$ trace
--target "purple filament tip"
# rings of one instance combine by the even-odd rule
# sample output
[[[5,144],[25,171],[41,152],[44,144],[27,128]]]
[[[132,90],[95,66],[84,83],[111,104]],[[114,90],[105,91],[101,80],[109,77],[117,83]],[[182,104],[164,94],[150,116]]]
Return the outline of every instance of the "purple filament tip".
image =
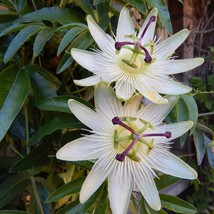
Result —
[[[143,39],[144,36],[150,24],[156,20],[156,16],[151,16],[148,22],[143,31],[141,35],[140,40]]]
[[[123,46],[128,45],[135,45],[135,43],[134,42],[130,42],[126,41],[127,42],[116,42],[115,44],[115,48],[116,50],[120,50]]]
[[[116,160],[121,161],[119,162],[123,162],[125,158],[126,155],[122,153],[123,154],[117,154],[116,156]]]

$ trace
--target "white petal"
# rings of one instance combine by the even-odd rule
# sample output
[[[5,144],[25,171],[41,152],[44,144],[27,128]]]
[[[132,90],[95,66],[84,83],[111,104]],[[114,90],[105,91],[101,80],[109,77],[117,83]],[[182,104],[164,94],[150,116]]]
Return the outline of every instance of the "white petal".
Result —
[[[118,42],[127,41],[132,41],[132,39],[126,38],[123,37],[131,34],[135,34],[135,32],[132,20],[130,16],[129,10],[125,7],[124,6],[122,10],[121,10],[118,22],[117,30],[116,39]]]
[[[114,40],[100,28],[90,15],[87,16],[87,21],[89,29],[89,30],[95,41],[99,47],[103,52],[113,53],[114,55],[115,49],[114,44],[115,44]]]
[[[149,130],[149,132],[150,134],[155,133],[160,133],[171,132],[172,136],[170,138],[162,137],[157,137],[155,138],[155,142],[165,142],[173,140],[181,136],[189,130],[190,130],[194,123],[191,121],[186,121],[182,122],[172,123],[170,124],[162,125],[159,127],[157,127],[153,130]],[[147,131],[144,132],[147,133]]]
[[[121,99],[125,101],[130,99],[133,94],[135,90],[132,85],[127,82],[123,81],[124,82],[120,81],[118,83],[117,81],[115,88],[116,92],[116,96],[120,99]]]
[[[127,213],[127,212],[129,205],[132,189],[133,185],[132,182],[131,173],[127,165],[127,163],[123,162],[122,163],[117,161],[114,170],[110,175],[108,181],[108,189],[110,204],[111,209],[113,214],[122,214]]]
[[[147,106],[141,108],[137,114],[139,117],[147,121],[148,121],[154,125],[157,124],[161,123],[170,112],[177,102],[178,101],[178,97],[176,96],[167,96],[166,99],[168,100],[168,104],[162,105],[155,104],[151,104]]]
[[[139,163],[137,163],[133,164],[132,168],[135,182],[143,196],[151,208],[155,210],[160,210],[161,208],[161,204],[158,191],[157,190],[155,183],[153,179],[153,176],[150,170],[145,167],[142,162]]]
[[[121,116],[119,115],[123,114],[123,111],[121,103],[119,103],[112,88],[107,86],[107,83],[103,82],[100,82],[100,83],[96,85],[95,90],[94,97],[95,95],[95,105],[96,109],[108,118],[109,118],[109,122],[112,124],[111,120],[116,116]]]
[[[76,85],[83,86],[93,86],[97,84],[97,83],[101,81],[101,77],[100,77],[96,75],[95,76],[91,76],[80,80],[74,80],[74,82]]]
[[[100,186],[106,179],[112,171],[114,164],[115,156],[111,156],[113,155],[111,154],[106,153],[106,155],[100,158],[94,165],[92,169],[88,175],[82,186],[80,193],[80,201],[81,203],[85,203],[89,198]]]
[[[136,95],[129,100],[130,101],[125,102],[124,107],[124,114],[128,116],[131,116],[136,117],[136,113],[139,109],[141,100],[142,97],[138,95]]]
[[[139,39],[141,36],[141,35],[145,28],[151,16],[155,16],[156,18],[156,20],[150,24],[142,40],[141,41],[142,44],[146,44],[150,41],[148,40],[152,40],[154,36],[154,34],[157,18],[158,11],[157,8],[153,8],[149,14],[148,15],[145,21],[144,22],[144,23],[139,32],[138,37]]]
[[[204,61],[204,59],[202,58],[193,58],[195,59],[190,59],[172,60],[168,60],[155,63],[157,62],[155,62],[148,66],[149,71],[147,72],[151,73],[158,74],[163,74],[168,75],[182,73],[188,71],[197,67],[201,65]]]
[[[171,78],[166,79],[164,78],[163,77],[161,84],[159,86],[159,93],[161,93],[170,95],[174,95],[185,94],[191,91],[192,89],[192,88],[179,82],[175,81]],[[156,80],[157,82],[158,84],[158,80]]]
[[[96,55],[98,55],[94,52],[86,51],[87,50],[82,50],[74,48],[72,49],[71,50],[71,54],[75,61],[78,62],[81,66],[90,71],[92,71],[96,69]]]
[[[141,94],[154,103],[159,104],[167,104],[167,100],[160,95],[159,96],[158,92],[154,86],[153,86],[151,81],[149,81],[150,79],[149,77],[147,83],[146,80],[142,79],[141,84],[136,81],[135,88],[136,86],[136,88]]]
[[[83,137],[66,144],[58,151],[56,155],[57,159],[59,159],[69,161],[75,161],[88,160],[97,159],[103,151],[105,148],[101,142],[94,139],[92,135],[84,137]]]
[[[172,55],[177,48],[182,44],[189,34],[189,31],[186,29],[184,29],[173,35],[159,44],[157,46],[154,51],[153,57],[154,57],[158,60],[162,60],[167,58]]]
[[[151,150],[149,156],[150,162],[150,166],[155,169],[166,174],[169,174],[176,177],[187,179],[196,179],[197,177],[197,172],[187,164],[176,156],[164,149],[156,148],[155,148]]]
[[[95,121],[99,120],[98,116],[97,116],[96,112],[95,112],[81,103],[75,100],[71,99],[68,101],[68,105],[71,111],[77,118],[79,120],[84,124],[89,127],[89,128],[94,129],[98,126],[97,125]]]

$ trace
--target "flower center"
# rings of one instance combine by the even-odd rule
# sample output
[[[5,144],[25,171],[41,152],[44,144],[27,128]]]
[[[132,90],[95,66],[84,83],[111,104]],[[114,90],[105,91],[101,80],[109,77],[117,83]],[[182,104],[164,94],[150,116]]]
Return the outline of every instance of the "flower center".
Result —
[[[118,118],[120,117],[115,117],[111,120],[114,125],[118,125],[114,133],[114,148],[117,150],[118,154],[116,155],[116,159],[121,162],[124,161],[125,157],[127,156],[131,159],[138,162],[140,161],[140,159],[137,155],[138,148],[142,146],[142,144],[146,146],[148,150],[147,151],[147,155],[153,148],[153,143],[154,139],[148,138],[146,137],[158,137],[162,136],[163,137],[170,138],[171,136],[171,132],[160,133],[142,134],[148,129],[154,129],[154,127],[147,121],[145,121],[139,118],[139,119],[132,117],[126,117]],[[137,127],[141,127],[138,131],[134,131]]]
[[[136,65],[136,61],[139,54],[143,54],[144,56],[144,60],[147,64],[148,63],[152,62],[152,58],[149,52],[146,47],[149,44],[147,44],[143,46],[141,43],[142,40],[145,34],[148,29],[149,25],[156,20],[156,18],[155,16],[151,16],[141,35],[140,39],[137,38],[133,35],[131,35],[127,36],[133,39],[133,42],[128,41],[122,42],[116,42],[115,45],[115,49],[117,50],[121,50],[122,47],[127,48],[132,51],[132,54],[129,60],[125,59],[121,60],[125,63],[131,67],[136,68],[138,68],[138,65]],[[151,48],[149,49],[153,50],[152,49],[153,44],[150,44]],[[133,45],[133,48],[130,48],[130,45]]]

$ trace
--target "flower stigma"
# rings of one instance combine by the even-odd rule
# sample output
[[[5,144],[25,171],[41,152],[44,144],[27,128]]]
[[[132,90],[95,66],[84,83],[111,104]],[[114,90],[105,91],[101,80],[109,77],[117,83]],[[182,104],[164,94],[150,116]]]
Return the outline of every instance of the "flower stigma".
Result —
[[[148,29],[149,25],[156,20],[156,18],[155,16],[151,16],[141,35],[139,40],[138,38],[137,38],[133,35],[131,35],[127,36],[131,38],[135,41],[131,42],[130,41],[120,42],[116,42],[115,45],[115,49],[117,50],[121,50],[122,47],[129,45],[133,45],[134,47],[135,48],[125,47],[132,51],[132,55],[130,59],[131,60],[125,60],[123,59],[122,61],[130,66],[134,68],[138,68],[137,67],[135,64],[136,59],[139,54],[142,54],[141,50],[143,50],[143,51],[145,55],[144,61],[147,63],[150,63],[152,60],[152,58],[149,52],[145,47],[141,44],[141,40],[142,40],[145,34]]]
[[[145,134],[143,133],[146,129],[151,128],[149,129],[154,129],[154,127],[148,122],[141,119],[138,120],[137,118],[127,117],[120,118],[118,117],[114,117],[111,122],[115,125],[119,125],[120,128],[116,129],[114,133],[114,148],[119,152],[116,156],[116,160],[122,162],[124,161],[126,156],[135,161],[139,162],[140,158],[136,154],[139,147],[142,143],[147,146],[148,150],[147,151],[147,155],[153,148],[153,144],[154,138],[150,141],[149,141],[143,138],[150,137],[164,137],[169,138],[173,135],[172,134],[171,132],[167,131],[164,133],[153,133],[149,134],[149,133]],[[133,127],[137,124],[139,124],[139,121],[143,126],[144,127],[137,131],[135,131]]]

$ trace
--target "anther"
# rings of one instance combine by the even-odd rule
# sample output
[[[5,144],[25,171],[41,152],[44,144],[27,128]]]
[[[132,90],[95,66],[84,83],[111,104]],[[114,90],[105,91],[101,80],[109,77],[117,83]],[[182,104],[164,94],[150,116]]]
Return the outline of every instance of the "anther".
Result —
[[[139,133],[138,133],[132,129],[132,128],[128,126],[124,123],[121,121],[119,117],[115,117],[112,119],[112,123],[115,125],[119,125],[130,131],[132,133],[136,135],[139,135]]]
[[[151,16],[148,22],[143,31],[141,35],[140,40],[142,40],[150,24],[156,20],[156,16]]]

